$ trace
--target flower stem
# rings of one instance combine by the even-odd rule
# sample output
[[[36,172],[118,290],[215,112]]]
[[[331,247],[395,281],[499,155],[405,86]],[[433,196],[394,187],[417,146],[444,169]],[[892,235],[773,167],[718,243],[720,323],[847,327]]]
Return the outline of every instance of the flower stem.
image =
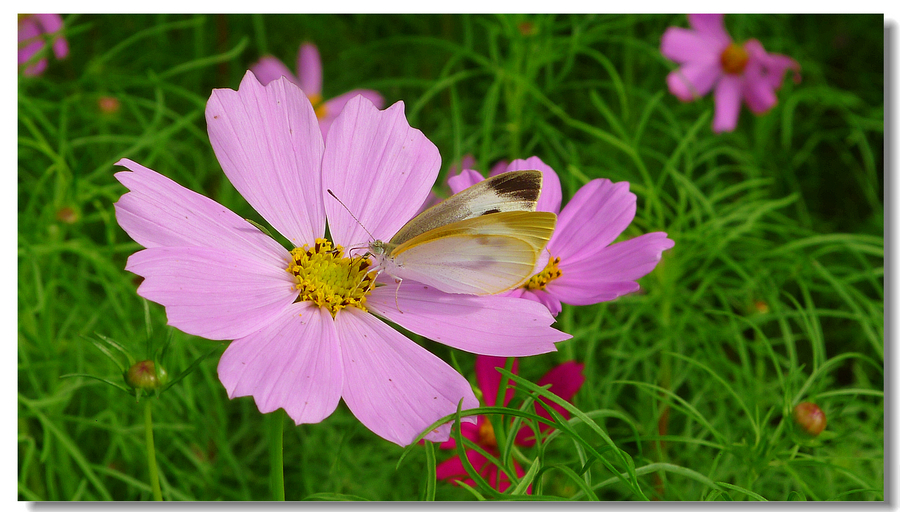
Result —
[[[283,409],[279,409],[267,416],[270,453],[270,486],[272,494],[273,501],[285,501],[283,458],[283,433],[284,413]]]
[[[145,436],[146,440],[148,465],[151,486],[153,493],[154,501],[163,501],[159,481],[158,470],[156,461],[154,440],[153,433],[152,410],[152,400],[147,396],[144,401]]]

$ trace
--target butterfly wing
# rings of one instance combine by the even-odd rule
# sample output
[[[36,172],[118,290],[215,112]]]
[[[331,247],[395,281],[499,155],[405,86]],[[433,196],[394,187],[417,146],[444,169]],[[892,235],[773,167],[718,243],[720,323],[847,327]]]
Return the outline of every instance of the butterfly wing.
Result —
[[[445,225],[484,215],[502,212],[521,211],[534,212],[542,184],[542,172],[535,170],[525,170],[505,173],[489,178],[455,194],[418,215],[404,225],[391,240],[391,244],[400,245],[424,233]]]
[[[446,292],[482,295],[498,293],[521,285],[531,276],[538,258],[552,235],[556,222],[556,214],[549,212],[502,212],[472,218],[442,226],[391,249],[385,260],[387,273],[397,278],[414,280]]]

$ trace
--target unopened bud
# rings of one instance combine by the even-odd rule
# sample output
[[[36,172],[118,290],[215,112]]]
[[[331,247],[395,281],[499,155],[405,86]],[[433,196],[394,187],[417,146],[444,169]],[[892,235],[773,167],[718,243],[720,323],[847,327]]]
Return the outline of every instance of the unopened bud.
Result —
[[[137,389],[148,390],[154,390],[164,385],[168,381],[168,376],[166,372],[161,366],[155,365],[153,361],[148,360],[135,363],[125,374],[125,379],[129,386]]]
[[[817,436],[825,429],[827,422],[825,414],[816,404],[809,402],[803,402],[794,407],[793,416],[796,423],[803,431],[812,436]]]

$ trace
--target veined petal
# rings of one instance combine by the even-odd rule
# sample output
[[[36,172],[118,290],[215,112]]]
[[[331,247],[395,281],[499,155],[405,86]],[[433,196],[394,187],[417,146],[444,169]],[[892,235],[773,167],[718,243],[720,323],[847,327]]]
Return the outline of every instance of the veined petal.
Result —
[[[118,223],[134,240],[146,248],[161,247],[204,247],[237,254],[255,259],[264,264],[286,267],[291,255],[279,243],[233,212],[215,201],[181,186],[168,178],[128,159],[123,159],[115,164],[126,167],[129,171],[117,172],[114,177],[130,190],[114,204]]]
[[[636,210],[636,196],[629,191],[629,182],[614,183],[607,179],[596,179],[590,181],[578,190],[559,215],[555,232],[547,247],[551,255],[559,257],[563,263],[571,263],[572,259],[579,260],[594,254],[614,241],[628,226],[633,220]]]
[[[330,129],[322,164],[324,188],[332,190],[350,211],[329,196],[325,204],[330,229],[334,242],[345,247],[368,244],[371,240],[365,229],[372,233],[377,239],[388,240],[418,211],[436,179],[440,166],[440,156],[436,147],[419,130],[411,128],[405,118],[403,102],[396,103],[384,111],[380,111],[368,100],[359,95],[349,100]]]
[[[237,339],[258,330],[278,316],[297,296],[293,277],[283,268],[266,264],[243,254],[202,247],[157,247],[139,251],[129,257],[125,269],[145,278],[136,293],[141,296],[165,306],[169,324],[187,333],[211,339]]]
[[[355,89],[324,102],[324,106],[326,113],[325,117],[319,120],[321,131],[326,137],[331,125],[349,100],[357,96],[362,96],[370,101],[376,108],[381,109],[384,103],[384,98],[377,91],[362,89]]]
[[[320,422],[335,410],[340,400],[342,387],[342,368],[340,346],[331,313],[305,302],[290,305],[262,329],[232,342],[221,357],[218,367],[218,375],[230,398],[252,395],[261,413],[267,413],[283,408],[296,424]]]
[[[297,67],[299,80],[298,85],[308,96],[322,94],[322,68],[320,56],[317,47],[311,43],[304,43],[299,47]]]
[[[375,288],[369,296],[367,305],[373,312],[390,320],[415,333],[452,347],[476,354],[509,357],[532,355],[556,351],[555,343],[572,337],[567,334],[552,328],[555,319],[544,306],[533,301],[511,297],[448,294],[424,285],[406,280],[398,287],[389,285]]]
[[[478,385],[482,392],[484,402],[486,406],[495,406],[498,394],[501,380],[503,377],[495,368],[505,368],[506,358],[500,357],[478,355],[475,361],[475,374]],[[508,380],[503,406],[507,405],[514,395],[513,382]],[[514,360],[511,369],[512,373],[518,374],[518,360]]]
[[[724,46],[730,45],[731,39],[724,27],[724,14],[689,14],[688,19],[690,26],[703,35],[713,38]]]
[[[251,70],[261,84],[266,85],[278,79],[283,76],[293,83],[299,86],[299,81],[282,61],[272,56],[267,56],[262,58],[250,67]]]
[[[729,43],[727,41],[723,43],[715,38],[699,32],[679,27],[670,27],[664,33],[661,39],[660,52],[668,59],[680,64],[697,61],[709,61],[718,57]]]
[[[703,60],[687,63],[667,75],[667,82],[670,92],[682,101],[693,101],[707,94],[713,87],[723,74],[718,58],[710,60]]]
[[[560,181],[558,176],[552,168],[543,162],[537,156],[533,156],[527,159],[519,159],[515,160],[508,165],[505,172],[524,170],[538,170],[542,172],[543,176],[541,191],[537,204],[536,210],[555,213],[559,213],[562,200],[562,194]]]
[[[471,186],[484,180],[485,178],[477,171],[469,169],[465,169],[457,175],[450,177],[447,181],[452,193],[455,194]]]
[[[407,445],[433,422],[456,411],[461,399],[463,409],[477,408],[479,404],[468,382],[446,363],[370,314],[354,308],[338,311],[335,322],[342,349],[344,374],[343,398],[354,415],[374,433],[401,446]],[[450,423],[438,427],[424,438],[438,443],[449,439]],[[475,417],[466,417],[464,421],[475,422]]]
[[[740,111],[742,90],[743,88],[743,78],[739,76],[729,75],[724,75],[715,88],[715,112],[712,129],[716,133],[720,133],[726,131],[733,131],[736,127]]]
[[[245,199],[277,230],[297,247],[324,235],[325,224],[320,167],[324,143],[312,106],[301,90],[284,78],[278,79],[263,87],[249,70],[241,83],[239,90],[215,89],[207,103],[206,116],[211,144],[226,175]]]

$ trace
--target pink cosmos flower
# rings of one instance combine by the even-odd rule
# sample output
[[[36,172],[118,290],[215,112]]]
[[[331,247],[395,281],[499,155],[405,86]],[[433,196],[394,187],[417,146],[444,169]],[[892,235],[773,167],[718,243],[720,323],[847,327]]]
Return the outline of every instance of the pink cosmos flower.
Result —
[[[551,385],[549,390],[566,401],[570,401],[584,383],[583,364],[570,361],[553,368],[538,381],[538,386]],[[502,375],[494,368],[505,366],[505,358],[478,356],[475,363],[476,379],[486,406],[495,406]],[[475,424],[465,423],[460,425],[460,434],[476,444],[489,454],[499,457],[499,453],[493,427],[485,416],[479,415]],[[502,493],[511,485],[507,475],[485,457],[473,449],[468,449],[465,454],[471,464],[488,483]],[[468,475],[459,456],[453,456],[436,467],[436,478],[462,482],[475,487],[475,482]],[[550,415],[543,406],[548,405],[565,418],[569,419],[569,412],[558,404],[544,402],[541,397],[535,404],[535,412],[543,418],[552,419]],[[517,433],[514,444],[524,447],[532,447],[535,443],[534,430],[524,425]],[[515,393],[510,381],[502,405],[507,406]],[[456,449],[456,443],[452,438],[440,445],[441,449]],[[526,473],[513,458],[513,464],[518,476],[522,477]],[[549,425],[541,423],[539,428],[542,433],[548,432],[553,429]],[[513,361],[512,373],[517,373],[518,361]],[[528,493],[532,492],[529,486]]]
[[[536,274],[520,288],[506,292],[505,296],[522,297],[543,303],[555,317],[561,310],[561,304],[585,305],[608,301],[640,289],[636,280],[652,271],[660,260],[662,252],[674,246],[674,242],[663,232],[648,233],[629,240],[610,245],[630,224],[636,212],[636,196],[630,192],[628,182],[614,183],[607,179],[595,179],[583,185],[561,211],[562,195],[560,180],[552,168],[535,156],[523,160],[515,160],[505,168],[494,168],[490,176],[505,172],[529,169],[541,170],[544,177],[537,210],[558,213],[557,226],[536,269]],[[456,193],[484,179],[476,170],[466,170],[449,180],[452,192]]]
[[[408,126],[402,101],[381,112],[361,95],[348,101],[325,142],[311,103],[300,89],[283,77],[264,86],[248,71],[238,90],[214,89],[207,105],[206,116],[211,144],[227,178],[260,215],[295,247],[290,251],[227,208],[129,159],[117,162],[129,170],[114,175],[129,191],[115,205],[118,224],[145,249],[130,256],[125,269],[144,277],[137,294],[165,306],[169,324],[189,334],[231,342],[218,364],[218,374],[230,397],[252,396],[263,414],[282,407],[296,423],[317,423],[333,413],[341,398],[360,421],[379,436],[404,446],[440,417],[454,413],[461,399],[464,410],[479,405],[467,381],[447,364],[389,326],[384,318],[413,332],[461,350],[497,356],[521,356],[555,351],[554,343],[571,337],[550,327],[554,320],[544,306],[511,297],[447,294],[407,280],[399,287],[373,281],[369,259],[347,256],[343,248],[364,247],[371,241],[361,225],[325,191],[331,189],[375,236],[386,241],[416,212],[435,179],[441,162],[438,150],[421,132]],[[449,437],[449,424],[427,434],[426,439],[442,441]],[[332,240],[325,239],[326,218]]]
[[[763,114],[778,102],[774,92],[780,88],[785,71],[793,69],[795,82],[800,82],[799,63],[784,55],[767,53],[759,41],[752,39],[741,45],[734,43],[724,27],[722,14],[691,14],[688,19],[691,29],[670,26],[662,36],[661,51],[663,55],[682,66],[667,76],[667,81],[670,91],[682,101],[692,101],[703,96],[713,89],[716,104],[713,125],[713,132],[733,131],[736,127],[742,100],[754,114]]]
[[[18,22],[18,65],[21,66],[25,64],[36,54],[43,49],[49,37],[52,41],[52,49],[56,59],[61,59],[67,56],[69,51],[66,39],[57,33],[64,27],[60,14],[34,14],[32,15],[20,15]],[[44,72],[47,66],[47,58],[42,58],[24,69],[24,74],[30,76],[38,75]]]
[[[304,43],[299,47],[297,68],[299,75],[293,75],[284,63],[272,56],[266,56],[261,59],[250,68],[260,82],[264,85],[283,76],[298,86],[308,97],[312,103],[323,135],[327,135],[329,128],[348,101],[358,95],[362,95],[374,104],[377,108],[382,109],[384,102],[383,97],[376,91],[364,89],[355,89],[329,100],[323,102],[322,91],[322,66],[320,56],[316,46],[310,43]]]

